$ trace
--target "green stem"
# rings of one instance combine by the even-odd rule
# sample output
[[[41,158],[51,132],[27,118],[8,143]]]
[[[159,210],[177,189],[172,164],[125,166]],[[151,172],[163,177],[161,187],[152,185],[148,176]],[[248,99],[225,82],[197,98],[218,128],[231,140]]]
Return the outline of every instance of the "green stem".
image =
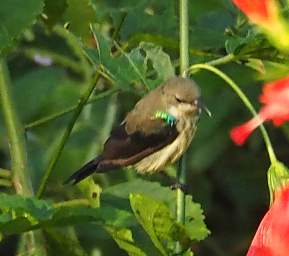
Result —
[[[83,108],[88,100],[94,89],[100,77],[100,73],[97,73],[96,77],[92,80],[88,86],[87,90],[84,93],[79,100],[78,104],[65,131],[58,146],[52,156],[52,158],[47,168],[44,173],[44,175],[40,183],[39,190],[38,188],[37,195],[38,199],[42,196],[47,184],[49,178],[56,165],[57,161],[58,161],[66,143],[79,116]]]
[[[207,64],[212,66],[216,66],[226,64],[235,60],[236,60],[236,58],[233,54],[229,54],[224,56],[223,56],[214,60],[212,60],[206,63]]]
[[[186,71],[189,66],[189,26],[188,21],[189,23],[188,8],[188,0],[179,0],[179,11],[180,21],[179,25],[180,37],[180,73],[184,77],[186,77]],[[185,200],[185,195],[182,189],[178,187],[177,191],[176,214],[177,221],[180,223],[185,224],[185,213],[186,209]],[[177,171],[177,182],[180,184],[186,184],[186,155],[184,154],[181,159],[179,167]],[[180,243],[176,243],[176,253],[180,253],[182,249]]]
[[[34,128],[42,125],[46,123],[54,120],[70,113],[77,109],[78,105],[79,104],[76,104],[72,106],[58,112],[39,119],[30,123],[25,125],[25,128],[26,130]],[[115,93],[119,90],[115,89],[112,89],[101,93],[100,93],[92,97],[87,101],[85,105],[88,105],[93,103],[105,97]]]
[[[72,200],[66,201],[55,203],[53,204],[54,208],[71,207],[87,206],[89,207],[91,206],[91,202],[87,199],[74,199]]]
[[[11,160],[12,182],[14,186],[16,193],[23,196],[33,196],[33,190],[30,177],[29,176],[28,164],[25,146],[25,141],[24,130],[20,122],[12,100],[10,89],[11,85],[9,73],[6,61],[4,59],[0,59],[0,101],[2,104],[5,126],[6,124],[10,150]],[[21,238],[23,249],[26,250],[26,249],[30,251],[35,250],[41,251],[41,255],[46,255],[46,252],[43,241],[41,233],[27,232]]]
[[[12,178],[15,189],[17,194],[28,196],[32,196],[33,194],[32,186],[27,166],[27,158],[26,154],[25,147],[24,131],[21,125],[13,104],[10,90],[11,84],[7,65],[4,59],[0,59],[0,102],[2,102],[3,113],[4,115],[4,120],[6,124],[10,149]]]
[[[229,77],[224,73],[218,69],[212,66],[205,64],[195,64],[190,67],[188,71],[190,72],[194,70],[203,69],[208,70],[212,72],[227,82],[227,83],[234,91],[239,97],[247,108],[252,114],[253,116],[257,116],[258,115],[256,111],[251,103],[247,97],[237,84]],[[260,126],[260,130],[262,134],[267,150],[271,163],[273,163],[277,161],[277,159],[271,143],[270,139],[266,130],[265,127],[261,124]]]

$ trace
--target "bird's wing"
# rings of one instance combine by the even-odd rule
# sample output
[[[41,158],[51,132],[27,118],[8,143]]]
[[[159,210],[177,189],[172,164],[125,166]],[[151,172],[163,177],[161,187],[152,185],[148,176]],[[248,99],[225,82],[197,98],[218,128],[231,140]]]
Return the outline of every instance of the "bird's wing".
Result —
[[[163,120],[151,120],[154,124],[150,125],[155,129],[151,129],[150,132],[135,131],[132,133],[128,133],[126,127],[127,123],[124,123],[112,131],[110,136],[104,145],[102,156],[102,160],[100,164],[99,169],[103,168],[106,169],[112,167],[133,165],[145,157],[159,150],[174,141],[178,134],[175,124],[171,125],[166,124]]]

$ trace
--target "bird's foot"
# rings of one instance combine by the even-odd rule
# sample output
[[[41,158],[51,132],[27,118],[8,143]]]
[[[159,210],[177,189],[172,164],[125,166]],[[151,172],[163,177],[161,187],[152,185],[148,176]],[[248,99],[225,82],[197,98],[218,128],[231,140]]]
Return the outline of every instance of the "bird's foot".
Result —
[[[173,190],[180,189],[182,191],[183,191],[184,194],[188,194],[188,185],[186,184],[178,183],[178,182],[173,184],[169,187]]]

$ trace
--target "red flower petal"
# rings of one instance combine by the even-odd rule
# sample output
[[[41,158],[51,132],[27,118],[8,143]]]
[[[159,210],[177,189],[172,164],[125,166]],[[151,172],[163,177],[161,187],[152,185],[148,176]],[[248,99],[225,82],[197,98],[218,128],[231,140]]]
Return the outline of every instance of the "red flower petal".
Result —
[[[254,118],[242,125],[238,127],[232,129],[230,134],[233,141],[238,145],[242,145],[251,133],[255,129],[263,122],[267,120],[272,120],[274,125],[278,126],[289,120],[289,76],[284,78],[267,84],[263,88],[262,96],[260,96],[260,100],[264,105],[261,109],[259,113],[258,117]]]
[[[289,186],[279,192],[275,193],[275,199],[272,206],[265,215],[258,228],[248,252],[246,256],[288,256],[289,250]]]
[[[231,139],[233,140],[235,144],[239,145],[243,145],[246,140],[249,136],[264,120],[258,116],[243,124],[241,125],[236,127],[231,130],[230,135]]]
[[[269,10],[270,6],[269,4],[270,0],[233,0],[233,3],[245,14],[250,18],[254,20],[259,19],[264,20],[264,21],[268,20],[270,16],[269,14]]]
[[[284,103],[288,104],[289,100],[289,77],[285,77],[285,78],[269,83],[268,83],[265,85],[264,85],[262,94],[259,99],[261,100],[259,101],[265,104],[269,104],[273,102],[280,101],[280,100],[284,101]]]

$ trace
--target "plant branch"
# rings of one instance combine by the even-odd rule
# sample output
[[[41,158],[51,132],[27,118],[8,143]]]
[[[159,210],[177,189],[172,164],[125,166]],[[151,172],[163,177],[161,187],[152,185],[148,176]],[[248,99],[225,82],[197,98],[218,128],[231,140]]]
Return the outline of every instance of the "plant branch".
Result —
[[[201,69],[209,70],[227,82],[227,83],[234,91],[239,97],[247,108],[252,114],[253,116],[257,116],[258,115],[255,109],[248,98],[240,88],[233,80],[220,70],[212,66],[205,64],[195,64],[190,67],[188,71],[190,72],[191,71]],[[264,126],[261,123],[260,128],[260,130],[264,140],[267,150],[271,163],[273,163],[277,161],[277,159],[268,134]]]
[[[87,199],[74,199],[72,200],[66,201],[55,203],[53,204],[54,208],[71,207],[87,206],[89,207],[91,206],[91,202]]]
[[[28,196],[32,196],[33,194],[32,186],[27,166],[27,158],[25,148],[24,130],[21,125],[14,106],[10,90],[11,85],[8,68],[5,59],[0,59],[0,100],[2,103],[2,107],[4,116],[4,120],[6,125],[8,136],[9,143],[10,147],[11,163],[12,176],[13,184],[15,188],[17,194]]]
[[[40,183],[39,190],[38,188],[37,195],[38,199],[42,196],[47,184],[48,180],[58,161],[66,143],[78,118],[82,110],[87,102],[95,87],[100,77],[99,73],[96,74],[96,75],[89,84],[86,90],[82,96],[80,98],[77,106],[74,113],[73,114],[68,125],[65,130],[60,142],[52,156],[47,168],[44,173],[44,175]]]
[[[189,66],[189,28],[188,21],[189,23],[188,8],[188,0],[179,0],[179,12],[180,20],[179,24],[180,38],[180,73],[183,77],[187,77],[185,72]],[[177,192],[176,213],[177,221],[180,223],[185,224],[185,212],[186,208],[185,201],[185,195],[181,188],[178,188],[176,194]],[[177,171],[177,182],[180,184],[186,184],[186,154],[184,154],[180,161],[179,167]],[[176,253],[180,253],[182,249],[180,243],[176,243]]]
[[[37,127],[54,120],[70,113],[76,110],[78,106],[78,104],[76,104],[72,106],[62,110],[58,112],[39,119],[30,123],[25,125],[25,129],[28,130]],[[86,105],[92,104],[93,103],[107,96],[109,96],[117,92],[119,90],[117,89],[111,89],[91,97],[85,104]]]
[[[24,130],[20,122],[12,100],[12,96],[10,90],[11,85],[9,73],[6,61],[0,58],[0,101],[2,104],[5,125],[6,125],[10,149],[11,160],[12,182],[14,187],[17,194],[24,196],[33,196],[33,191],[30,177],[29,176],[28,164],[25,146],[25,141]],[[20,242],[21,241],[22,246],[21,249],[26,250],[32,251],[37,250],[41,252],[41,255],[46,255],[46,251],[43,240],[42,233],[38,232],[28,232],[22,235]],[[2,180],[1,179],[1,184],[5,186],[9,186],[10,184]]]
[[[235,60],[236,60],[236,56],[232,54],[229,54],[221,57],[207,62],[206,64],[213,66],[216,66],[226,64],[231,62]]]

